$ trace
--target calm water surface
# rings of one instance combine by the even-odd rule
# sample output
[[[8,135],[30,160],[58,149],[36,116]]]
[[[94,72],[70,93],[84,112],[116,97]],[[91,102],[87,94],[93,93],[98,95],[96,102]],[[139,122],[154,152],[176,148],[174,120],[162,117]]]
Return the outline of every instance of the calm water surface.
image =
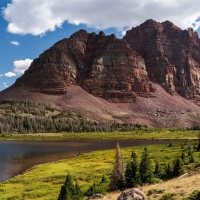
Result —
[[[0,141],[0,182],[4,181],[21,173],[31,167],[37,164],[45,163],[55,161],[60,159],[69,158],[73,157],[79,153],[90,152],[90,151],[111,149],[115,148],[117,142],[119,142],[121,147],[136,146],[142,145],[159,144],[165,144],[169,142],[163,141],[147,141],[137,140],[139,141],[133,140],[64,140],[62,141]]]

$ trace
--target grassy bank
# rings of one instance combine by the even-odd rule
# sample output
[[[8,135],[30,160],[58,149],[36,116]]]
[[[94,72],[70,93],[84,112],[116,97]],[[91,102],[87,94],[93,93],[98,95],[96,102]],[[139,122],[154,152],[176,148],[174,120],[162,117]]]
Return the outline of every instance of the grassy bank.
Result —
[[[126,139],[147,140],[184,140],[197,139],[197,136],[200,131],[198,130],[175,129],[161,129],[149,128],[147,129],[143,129],[141,130],[137,129],[133,131],[125,132],[92,132],[70,133],[44,133],[22,134],[0,134],[0,140],[54,140],[75,139]]]
[[[200,180],[200,173],[196,174],[194,174],[178,179],[176,178],[162,183],[150,185],[145,185],[139,188],[149,197],[149,200],[160,200],[161,198],[165,199],[176,200],[182,200],[191,195],[192,192],[196,190],[200,190],[199,184]],[[119,192],[109,193],[102,199],[105,200],[116,200],[121,193],[118,191]],[[99,200],[101,199],[97,199],[95,200]]]
[[[72,159],[68,159],[36,166],[24,174],[11,179],[0,184],[0,195],[2,200],[17,200],[15,199],[22,200],[22,199],[29,200],[35,199],[42,200],[56,200],[60,191],[60,187],[63,183],[67,174],[69,173],[72,175],[73,179],[77,181],[83,191],[85,191],[94,183],[100,181],[103,174],[108,178],[112,170],[114,159],[114,150],[108,150],[104,151],[97,151],[80,155]],[[160,145],[148,146],[149,151],[152,162],[152,167],[156,166],[155,165],[155,160],[159,161],[163,165],[173,161],[175,158],[180,157],[181,151],[188,152],[188,146],[186,142],[184,145],[173,145],[170,147],[167,145]],[[136,147],[122,148],[122,152],[126,163],[130,159],[131,151],[134,149],[140,160],[143,149],[143,147],[140,146]],[[185,171],[191,170],[200,160],[200,152],[194,152],[195,163],[189,164],[184,166]]]

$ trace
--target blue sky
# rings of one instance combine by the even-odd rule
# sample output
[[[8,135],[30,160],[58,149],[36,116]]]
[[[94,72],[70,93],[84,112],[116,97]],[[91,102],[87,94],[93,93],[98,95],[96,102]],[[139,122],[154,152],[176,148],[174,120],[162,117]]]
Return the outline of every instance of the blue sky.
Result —
[[[167,20],[171,21],[176,25],[183,29],[191,27],[200,34],[200,20],[200,0],[194,0],[139,0],[84,0],[17,0],[0,0],[1,15],[0,16],[0,91],[10,86],[15,82],[16,78],[20,77],[29,66],[33,59],[37,58],[42,52],[50,47],[59,40],[69,36],[74,32],[82,28],[90,32],[98,32],[102,30],[107,34],[115,33],[117,37],[121,38],[127,29],[138,25],[149,19],[153,19],[159,22],[162,22]]]

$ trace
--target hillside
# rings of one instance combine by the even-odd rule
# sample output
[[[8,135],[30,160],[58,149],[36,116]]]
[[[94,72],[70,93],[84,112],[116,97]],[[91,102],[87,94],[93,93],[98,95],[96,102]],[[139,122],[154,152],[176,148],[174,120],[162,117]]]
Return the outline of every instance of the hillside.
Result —
[[[200,61],[199,57],[200,49],[200,40],[196,32],[191,29],[186,30],[182,30],[168,21],[161,23],[152,20],[148,20],[142,24],[128,31],[123,39],[117,39],[114,34],[106,36],[102,31],[98,34],[94,33],[87,33],[84,29],[75,33],[70,37],[59,41],[33,61],[28,70],[10,87],[0,93],[0,101],[5,100],[40,102],[46,103],[54,107],[54,109],[64,110],[82,115],[87,118],[98,122],[109,123],[123,123],[123,122],[144,124],[150,127],[190,127],[199,125],[200,115],[199,98],[200,86],[199,82],[200,74]]]
[[[175,195],[170,198],[171,199],[182,200],[187,197],[191,195],[193,191],[198,190],[199,190],[199,188],[200,174],[195,174],[179,179],[174,179],[157,184],[151,185],[147,185],[140,187],[140,190],[147,194],[150,199],[158,200],[163,196],[168,194],[169,197],[171,193]],[[116,200],[121,193],[122,192],[117,192],[115,193],[110,193],[103,197],[101,200]],[[100,200],[101,199],[96,199],[96,200]]]

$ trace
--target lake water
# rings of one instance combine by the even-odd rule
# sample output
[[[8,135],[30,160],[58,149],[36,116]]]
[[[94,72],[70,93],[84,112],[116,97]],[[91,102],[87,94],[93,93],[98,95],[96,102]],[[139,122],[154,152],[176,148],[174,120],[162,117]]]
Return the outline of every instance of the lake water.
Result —
[[[0,182],[4,181],[21,173],[31,167],[37,164],[45,163],[67,158],[71,158],[80,153],[89,152],[96,150],[100,150],[113,149],[115,148],[117,142],[119,142],[121,148],[122,147],[158,144],[166,144],[169,142],[163,141],[153,141],[131,140],[61,140],[57,141],[0,141]]]

